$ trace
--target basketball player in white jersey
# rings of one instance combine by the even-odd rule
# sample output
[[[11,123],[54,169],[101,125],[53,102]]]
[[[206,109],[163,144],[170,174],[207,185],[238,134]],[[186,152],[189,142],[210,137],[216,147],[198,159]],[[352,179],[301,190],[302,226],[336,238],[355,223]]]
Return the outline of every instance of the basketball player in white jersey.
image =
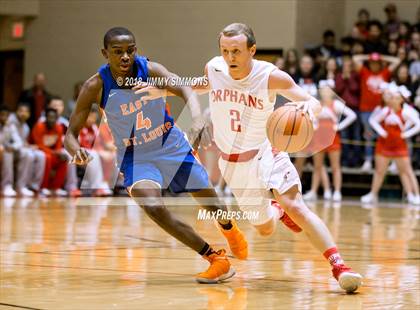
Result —
[[[209,79],[208,87],[202,82],[196,89],[200,92],[209,91],[210,108],[214,131],[214,141],[222,153],[219,163],[221,172],[232,191],[242,211],[259,211],[259,218],[251,222],[261,235],[270,235],[274,230],[279,219],[287,217],[286,226],[297,232],[303,230],[312,244],[321,252],[331,265],[333,274],[345,292],[354,292],[360,287],[362,276],[345,265],[338,251],[335,243],[328,229],[321,219],[308,208],[303,201],[299,176],[287,153],[274,152],[266,136],[266,121],[274,109],[276,95],[282,95],[309,114],[317,114],[321,108],[320,103],[297,85],[289,75],[270,63],[253,59],[256,49],[256,41],[251,28],[244,24],[234,23],[226,27],[219,35],[219,45],[222,56],[215,57],[206,64],[204,79]],[[269,198],[274,198],[278,203],[269,203]],[[151,91],[150,86],[138,91]]]

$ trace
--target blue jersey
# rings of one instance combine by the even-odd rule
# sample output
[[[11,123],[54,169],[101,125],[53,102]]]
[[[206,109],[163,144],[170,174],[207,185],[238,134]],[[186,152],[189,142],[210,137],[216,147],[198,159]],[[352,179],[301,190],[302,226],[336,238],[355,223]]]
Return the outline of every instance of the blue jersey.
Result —
[[[165,101],[161,98],[154,100],[145,102],[140,99],[145,94],[136,95],[132,90],[120,88],[112,76],[109,63],[99,68],[99,73],[103,81],[102,99],[100,105],[105,112],[109,126],[114,137],[116,146],[120,153],[124,152],[133,148],[141,149],[144,151],[151,150],[155,150],[162,147],[174,127],[174,119],[167,113]],[[134,63],[134,79],[139,80],[146,81],[148,77],[147,60],[145,57],[136,56]]]
[[[125,184],[128,188],[137,181],[145,179],[157,182],[164,188],[169,187],[176,192],[186,191],[188,180],[193,172],[196,177],[192,177],[193,183],[189,185],[190,189],[197,189],[207,186],[207,175],[192,155],[191,148],[182,131],[174,125],[174,120],[167,112],[166,103],[163,98],[147,101],[142,100],[143,94],[134,94],[133,90],[121,88],[113,78],[109,64],[100,67],[98,71],[103,82],[102,96],[100,107],[104,110],[117,150],[117,158],[118,164],[125,177]],[[148,75],[147,58],[135,55],[132,79],[138,81],[147,81]],[[174,182],[178,184],[173,186]]]

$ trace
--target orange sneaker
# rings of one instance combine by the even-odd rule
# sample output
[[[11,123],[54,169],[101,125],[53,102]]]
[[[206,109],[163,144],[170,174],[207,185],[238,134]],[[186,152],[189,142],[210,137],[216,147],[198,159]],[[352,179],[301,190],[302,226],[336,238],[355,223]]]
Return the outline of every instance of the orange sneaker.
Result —
[[[213,284],[218,283],[230,278],[235,275],[235,270],[231,266],[230,262],[226,256],[226,250],[222,249],[208,256],[202,256],[211,263],[209,267],[205,272],[200,273],[196,275],[196,281],[199,283]]]
[[[231,228],[232,229],[226,230],[222,228],[219,223],[218,226],[223,234],[226,238],[228,242],[230,248],[235,257],[239,259],[243,260],[247,259],[248,255],[248,244],[244,235],[237,225],[235,221],[232,220],[231,223],[233,227]]]

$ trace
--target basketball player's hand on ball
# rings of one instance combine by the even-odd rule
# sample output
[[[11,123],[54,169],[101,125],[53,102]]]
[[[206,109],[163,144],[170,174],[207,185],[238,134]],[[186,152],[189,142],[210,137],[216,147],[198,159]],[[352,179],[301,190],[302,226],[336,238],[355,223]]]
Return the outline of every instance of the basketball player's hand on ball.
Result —
[[[309,101],[301,101],[299,102],[294,102],[286,103],[286,105],[295,105],[298,110],[302,110],[302,112],[307,113],[309,117],[313,124],[315,122],[316,118],[311,106],[311,102]]]
[[[71,158],[70,164],[83,165],[87,165],[93,158],[84,148],[80,148],[75,154],[72,159]]]

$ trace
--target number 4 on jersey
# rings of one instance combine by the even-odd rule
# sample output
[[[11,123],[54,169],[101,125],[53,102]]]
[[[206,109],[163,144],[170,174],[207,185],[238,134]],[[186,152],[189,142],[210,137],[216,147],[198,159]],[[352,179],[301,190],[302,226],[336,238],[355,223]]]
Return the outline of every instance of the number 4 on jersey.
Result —
[[[143,112],[139,112],[137,115],[136,126],[136,130],[139,130],[144,128],[149,129],[151,128],[152,124],[150,119],[148,118],[143,118]]]

